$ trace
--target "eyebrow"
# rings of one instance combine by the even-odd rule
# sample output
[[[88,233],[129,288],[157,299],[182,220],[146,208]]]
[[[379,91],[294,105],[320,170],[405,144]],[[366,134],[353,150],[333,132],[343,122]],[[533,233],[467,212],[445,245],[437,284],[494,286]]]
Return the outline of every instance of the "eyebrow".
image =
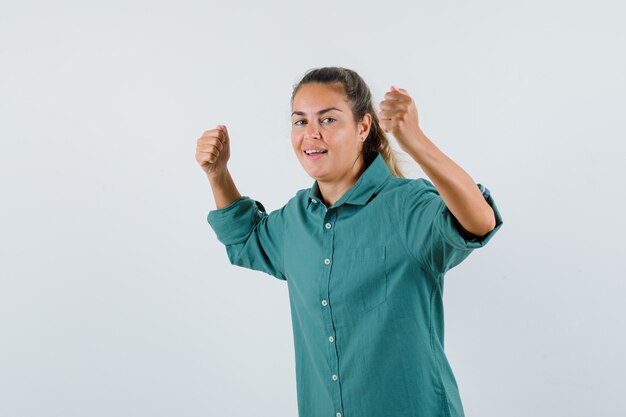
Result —
[[[342,112],[343,111],[335,107],[331,107],[329,108],[323,109],[317,112],[317,115],[320,115],[324,113],[332,110],[336,110],[340,112]],[[292,113],[292,117],[294,114],[303,116],[306,113],[299,111],[295,111]]]

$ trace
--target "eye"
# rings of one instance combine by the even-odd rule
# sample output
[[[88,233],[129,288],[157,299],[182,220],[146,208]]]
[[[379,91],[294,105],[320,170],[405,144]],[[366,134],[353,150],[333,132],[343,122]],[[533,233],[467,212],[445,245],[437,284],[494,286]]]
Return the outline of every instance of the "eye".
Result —
[[[323,122],[327,120],[329,120],[331,121],[327,123],[332,123],[336,121],[337,120],[331,117],[326,117],[322,119],[322,123]],[[301,122],[305,122],[304,120],[300,119],[293,122],[293,125],[298,126],[302,125],[301,124]]]

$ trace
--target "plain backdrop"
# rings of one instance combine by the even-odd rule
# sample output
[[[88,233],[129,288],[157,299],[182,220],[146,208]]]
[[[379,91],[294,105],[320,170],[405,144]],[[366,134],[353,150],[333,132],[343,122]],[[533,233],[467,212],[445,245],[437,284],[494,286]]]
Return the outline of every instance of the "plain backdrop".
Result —
[[[239,2],[211,1],[3,2],[0,8],[0,415],[10,417],[198,416],[297,416],[293,343],[287,284],[263,273],[232,266],[205,217],[215,206],[207,178],[195,160],[196,141],[204,131],[225,123],[231,135],[230,170],[241,193],[261,201],[270,212],[313,183],[298,162],[290,143],[290,97],[293,86],[309,68],[334,65],[355,69],[370,86],[377,106],[392,84],[406,89],[416,102],[422,130],[445,153],[491,191],[505,223],[492,240],[447,274],[445,288],[446,348],[468,417],[623,417],[626,413],[626,276],[624,243],[626,71],[624,9],[620,2],[545,1],[391,2]],[[425,175],[406,154],[405,170],[414,179]]]

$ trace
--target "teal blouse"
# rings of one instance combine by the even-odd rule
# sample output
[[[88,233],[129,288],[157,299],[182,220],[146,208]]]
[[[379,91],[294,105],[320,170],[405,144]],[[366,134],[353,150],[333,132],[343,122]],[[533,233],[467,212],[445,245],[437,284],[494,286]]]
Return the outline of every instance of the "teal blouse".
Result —
[[[230,262],[234,265],[264,272],[287,283],[293,331],[299,417],[463,417],[464,413],[455,377],[444,352],[444,312],[442,299],[445,273],[461,262],[475,249],[484,246],[501,227],[502,219],[491,195],[483,185],[476,184],[495,213],[496,227],[481,238],[467,239],[460,234],[456,221],[432,183],[425,179],[406,179],[393,176],[379,153],[352,187],[334,204],[328,208],[322,201],[317,182],[310,188],[300,190],[283,207],[268,214],[261,203],[243,195],[228,206],[208,212],[207,220],[226,250]]]

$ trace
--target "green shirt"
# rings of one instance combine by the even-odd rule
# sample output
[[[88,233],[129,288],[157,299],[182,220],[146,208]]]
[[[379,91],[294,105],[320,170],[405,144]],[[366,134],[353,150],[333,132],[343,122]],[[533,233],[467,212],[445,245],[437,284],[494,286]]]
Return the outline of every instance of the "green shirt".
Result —
[[[442,300],[445,272],[460,263],[476,248],[484,246],[502,225],[502,219],[488,190],[480,184],[476,184],[495,213],[496,227],[484,237],[467,240],[460,234],[453,217],[433,184],[425,179],[406,179],[393,176],[380,153],[349,190],[330,208],[322,202],[317,182],[310,188],[300,190],[283,207],[268,214],[261,203],[243,195],[226,207],[210,211],[207,220],[226,250],[230,262],[234,265],[264,272],[287,282],[294,339],[298,410],[301,417],[463,417],[464,413],[456,381],[444,351],[444,313]]]

